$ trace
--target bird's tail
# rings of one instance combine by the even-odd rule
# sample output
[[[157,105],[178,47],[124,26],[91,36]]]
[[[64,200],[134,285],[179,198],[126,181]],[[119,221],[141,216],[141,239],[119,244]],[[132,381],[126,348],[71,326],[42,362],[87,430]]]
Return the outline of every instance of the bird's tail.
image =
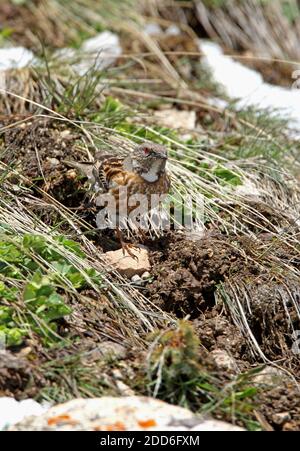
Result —
[[[84,175],[93,183],[96,181],[95,178],[95,164],[91,162],[79,162],[66,160],[62,160],[63,163],[70,167],[77,169]]]

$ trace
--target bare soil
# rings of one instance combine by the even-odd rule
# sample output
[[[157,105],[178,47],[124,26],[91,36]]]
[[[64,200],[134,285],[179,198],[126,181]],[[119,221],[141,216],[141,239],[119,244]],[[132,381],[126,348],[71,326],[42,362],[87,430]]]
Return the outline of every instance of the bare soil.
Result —
[[[192,319],[197,318],[202,313],[215,306],[214,292],[218,284],[225,281],[226,277],[232,276],[244,270],[245,260],[226,238],[217,232],[213,232],[204,236],[204,238],[196,241],[192,241],[179,235],[174,234],[161,241],[161,250],[152,254],[153,273],[155,280],[148,289],[151,300],[159,305],[162,309],[175,314],[179,317],[185,317],[188,313]],[[247,269],[253,273],[258,272],[254,265]]]
[[[2,139],[6,149],[5,154],[2,153],[1,160],[9,166],[13,166],[26,178],[25,183],[41,188],[68,207],[77,206],[83,197],[80,190],[81,182],[67,175],[68,167],[61,161],[74,159],[77,135],[75,129],[71,131],[51,120],[50,119],[39,119],[26,120],[19,126],[8,128],[4,133]],[[6,116],[0,124],[4,127],[11,122]],[[18,120],[18,117],[14,117],[13,123]]]

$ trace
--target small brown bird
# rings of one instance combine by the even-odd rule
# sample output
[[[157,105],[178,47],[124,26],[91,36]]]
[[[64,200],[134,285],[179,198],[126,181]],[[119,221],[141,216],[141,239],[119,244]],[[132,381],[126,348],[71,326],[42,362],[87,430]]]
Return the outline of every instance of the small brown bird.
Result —
[[[99,207],[103,201],[103,207],[107,199],[107,194],[114,197],[116,208],[116,228],[118,236],[124,249],[124,244],[120,232],[119,216],[120,212],[126,211],[128,215],[139,206],[139,202],[134,200],[138,195],[143,195],[148,201],[141,214],[147,213],[157,206],[155,203],[156,196],[161,196],[167,194],[170,188],[170,178],[166,170],[166,165],[168,157],[167,149],[162,145],[146,142],[134,148],[134,151],[124,158],[108,155],[95,154],[95,162],[91,163],[64,162],[69,165],[78,169],[88,177],[93,189],[97,194],[96,203]]]

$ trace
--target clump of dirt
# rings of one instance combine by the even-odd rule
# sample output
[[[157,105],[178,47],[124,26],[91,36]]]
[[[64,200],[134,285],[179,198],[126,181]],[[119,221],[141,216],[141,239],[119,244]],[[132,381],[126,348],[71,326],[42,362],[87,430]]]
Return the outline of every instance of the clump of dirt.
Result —
[[[278,277],[279,266],[272,267],[271,259],[266,256],[267,262],[255,264],[255,254],[260,248],[258,243],[237,237],[233,238],[209,231],[197,242],[189,240],[180,234],[171,234],[160,242],[156,251],[151,254],[153,279],[146,287],[148,298],[165,311],[175,314],[179,318],[189,315],[202,344],[209,352],[218,349],[225,350],[237,360],[239,368],[246,369],[262,361],[262,355],[272,361],[281,361],[296,377],[299,373],[297,356],[293,354],[292,348],[295,340],[293,330],[300,330],[299,312],[300,298],[300,286],[297,280]],[[276,243],[274,253],[276,257],[279,251]],[[285,255],[285,250],[283,246],[280,253]]]
[[[239,251],[232,246],[230,240],[220,234],[214,235],[207,235],[198,241],[193,241],[176,234],[171,234],[161,241],[161,249],[153,253],[151,257],[153,268],[154,281],[147,286],[148,295],[152,302],[160,306],[165,311],[174,313],[179,318],[190,315],[192,319],[214,306],[215,302],[214,294],[218,285],[228,277],[246,271],[253,274],[257,273],[257,268],[255,264],[251,264],[246,267],[246,261]]]
[[[9,164],[8,158],[16,159],[27,177],[31,177],[33,180],[44,175],[48,182],[50,176],[50,182],[59,169],[61,169],[60,162],[61,158],[71,157],[73,153],[73,148],[76,138],[71,132],[56,125],[53,121],[46,119],[34,119],[31,121],[24,121],[21,125],[10,128],[4,132],[4,144],[8,150],[7,155],[4,161]],[[53,157],[57,160],[52,162]]]
[[[260,411],[274,430],[281,431],[299,431],[300,423],[300,389],[293,383],[286,381],[279,385],[268,390],[264,390],[259,397]]]
[[[18,399],[25,397],[31,397],[36,395],[39,389],[37,379],[33,385],[32,375],[34,372],[37,377],[38,370],[31,365],[28,360],[21,355],[15,354],[9,351],[2,351],[0,359],[0,396],[14,396]]]
[[[83,185],[78,178],[70,176],[68,172],[69,168],[63,161],[76,159],[76,143],[78,136],[75,131],[66,128],[51,119],[44,119],[36,118],[34,119],[25,121],[20,125],[9,128],[3,133],[3,142],[5,149],[2,153],[1,160],[8,165],[14,167],[23,175],[28,179],[28,184],[39,187],[50,194],[61,203],[69,207],[76,207],[80,205],[85,196],[82,190]],[[4,121],[4,126],[16,121],[15,116]]]
[[[193,321],[194,328],[201,341],[201,343],[209,352],[219,349],[225,350],[236,359],[240,360],[245,353],[246,349],[246,345],[245,338],[240,331],[232,322],[229,317],[227,317],[226,312],[222,311],[222,306],[216,306],[209,312],[201,314],[198,318]]]

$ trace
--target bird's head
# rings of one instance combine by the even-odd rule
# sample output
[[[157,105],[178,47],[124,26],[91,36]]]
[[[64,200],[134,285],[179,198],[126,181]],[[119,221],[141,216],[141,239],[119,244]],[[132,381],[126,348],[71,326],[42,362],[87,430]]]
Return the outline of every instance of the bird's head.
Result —
[[[132,170],[136,172],[142,176],[145,180],[150,181],[156,181],[161,174],[165,171],[168,154],[167,148],[161,145],[154,143],[145,142],[145,143],[138,145],[134,150],[130,156],[130,161],[132,166]]]

